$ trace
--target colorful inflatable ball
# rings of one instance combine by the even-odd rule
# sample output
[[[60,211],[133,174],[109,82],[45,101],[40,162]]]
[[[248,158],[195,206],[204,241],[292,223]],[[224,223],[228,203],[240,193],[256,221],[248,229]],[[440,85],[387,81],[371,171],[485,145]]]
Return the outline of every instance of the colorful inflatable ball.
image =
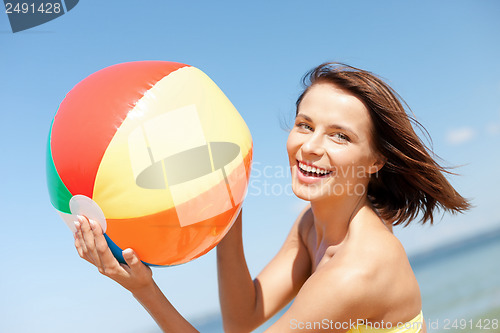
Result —
[[[182,264],[207,253],[224,237],[239,213],[247,188],[252,157],[252,139],[245,122],[225,95],[209,77],[197,68],[180,63],[157,61],[144,61],[119,64],[98,71],[77,84],[62,101],[51,126],[47,147],[47,179],[51,203],[72,230],[77,214],[85,215],[101,224],[112,252],[119,261],[124,262],[121,253],[124,248],[133,248],[146,264],[159,266]]]

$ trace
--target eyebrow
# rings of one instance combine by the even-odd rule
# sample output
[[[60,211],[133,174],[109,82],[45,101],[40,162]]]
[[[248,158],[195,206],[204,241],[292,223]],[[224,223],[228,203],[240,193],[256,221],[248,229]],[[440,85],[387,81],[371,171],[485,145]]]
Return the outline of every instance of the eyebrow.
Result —
[[[355,132],[348,127],[337,124],[332,124],[327,126],[328,129],[340,129],[349,132],[355,136],[357,139],[358,137]],[[304,119],[309,122],[313,122],[311,118],[305,114],[299,113],[296,115],[296,119],[298,117],[304,118]]]

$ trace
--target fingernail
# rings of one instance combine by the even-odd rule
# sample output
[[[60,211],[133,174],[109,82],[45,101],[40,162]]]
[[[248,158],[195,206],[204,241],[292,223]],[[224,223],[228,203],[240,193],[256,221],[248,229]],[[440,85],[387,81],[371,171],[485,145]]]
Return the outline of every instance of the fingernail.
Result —
[[[89,219],[89,222],[91,229],[95,229],[96,225],[95,221]]]
[[[77,230],[79,229],[80,225],[81,225],[79,221],[74,221],[74,225]]]

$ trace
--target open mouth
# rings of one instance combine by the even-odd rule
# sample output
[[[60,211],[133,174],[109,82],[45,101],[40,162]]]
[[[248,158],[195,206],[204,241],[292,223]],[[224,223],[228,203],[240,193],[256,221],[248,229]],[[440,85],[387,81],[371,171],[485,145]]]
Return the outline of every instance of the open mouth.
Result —
[[[297,160],[297,163],[299,171],[304,175],[308,177],[325,178],[332,174],[332,171],[331,171],[324,169],[305,164]]]

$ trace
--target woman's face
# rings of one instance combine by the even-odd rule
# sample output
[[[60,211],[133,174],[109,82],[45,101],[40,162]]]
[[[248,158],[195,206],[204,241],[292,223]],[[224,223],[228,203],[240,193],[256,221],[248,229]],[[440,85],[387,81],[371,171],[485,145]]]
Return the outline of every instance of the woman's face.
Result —
[[[317,83],[310,87],[300,103],[294,126],[289,135],[287,143],[287,148],[292,177],[292,187],[295,194],[302,199],[312,201],[320,199],[349,195],[364,195],[369,181],[370,174],[375,173],[382,166],[371,144],[371,135],[372,123],[368,111],[363,102],[351,94],[337,88],[329,83]]]

